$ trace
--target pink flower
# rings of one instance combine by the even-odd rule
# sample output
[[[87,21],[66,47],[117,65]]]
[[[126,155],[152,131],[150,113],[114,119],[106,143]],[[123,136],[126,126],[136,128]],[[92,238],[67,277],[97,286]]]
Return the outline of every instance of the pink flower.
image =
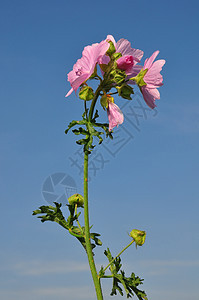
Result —
[[[121,53],[122,57],[117,60],[118,65],[119,63],[119,68],[126,71],[127,75],[130,73],[135,75],[134,68],[137,69],[135,70],[139,69],[140,71],[140,67],[136,66],[137,63],[139,63],[143,55],[143,51],[139,50],[140,49],[135,49],[131,47],[131,43],[127,40],[122,38],[117,43],[112,35],[108,35],[106,39],[107,41],[111,41],[114,45],[116,50],[116,53]],[[100,64],[108,64],[110,60],[110,59],[107,55],[103,55],[100,60]],[[122,63],[122,67],[120,67],[121,65]],[[136,75],[137,73],[137,71],[136,70]]]
[[[76,92],[80,85],[87,80],[88,80],[93,73],[96,65],[98,62],[101,56],[105,54],[109,47],[109,43],[106,41],[102,41],[101,43],[97,43],[90,46],[85,47],[82,53],[82,58],[78,59],[76,63],[73,67],[72,71],[68,73],[68,80],[70,83],[72,88],[69,91],[65,97],[69,96],[74,90]]]
[[[109,131],[111,131],[115,126],[119,126],[118,125],[123,123],[124,119],[123,113],[122,112],[118,106],[114,103],[110,101],[109,100],[108,105],[107,111],[109,123]]]
[[[155,59],[159,53],[159,51],[155,51],[152,55],[151,57],[146,59],[144,65],[143,70],[147,70],[146,74],[144,75],[143,79],[146,84],[146,85],[141,86],[141,91],[143,95],[145,101],[149,107],[153,109],[156,105],[155,106],[155,101],[156,99],[160,99],[160,94],[157,88],[163,85],[163,78],[159,71],[161,71],[164,64],[165,64],[165,60],[158,60],[154,62]]]
[[[143,51],[139,50],[140,49],[135,49],[131,47],[131,43],[127,40],[123,38],[121,39],[116,43],[115,40],[112,35],[108,35],[107,38],[108,41],[112,41],[116,49],[117,54],[118,53],[121,53],[123,57],[124,56],[128,55],[132,56],[135,62],[135,64],[139,62],[143,56]]]

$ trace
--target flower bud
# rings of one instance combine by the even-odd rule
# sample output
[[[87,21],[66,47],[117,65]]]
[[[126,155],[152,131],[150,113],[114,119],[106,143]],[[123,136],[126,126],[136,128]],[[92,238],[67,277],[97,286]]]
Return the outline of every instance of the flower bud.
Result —
[[[141,246],[144,244],[146,236],[146,232],[145,231],[141,231],[136,229],[133,229],[130,233],[130,235],[134,240],[136,244],[136,245]]]
[[[117,87],[117,88],[119,96],[120,96],[125,99],[132,100],[131,95],[132,94],[134,94],[133,88],[130,86],[126,84],[121,85],[123,86]]]
[[[68,201],[70,205],[75,205],[76,203],[78,207],[82,207],[84,203],[84,199],[82,195],[78,194],[75,194],[71,196],[68,198]]]
[[[80,89],[79,96],[80,99],[88,101],[93,99],[94,95],[93,89],[90,87],[86,85],[87,86],[84,86]]]
[[[131,55],[127,55],[123,56],[117,59],[117,67],[122,70],[127,71],[133,67],[134,63],[133,56]]]

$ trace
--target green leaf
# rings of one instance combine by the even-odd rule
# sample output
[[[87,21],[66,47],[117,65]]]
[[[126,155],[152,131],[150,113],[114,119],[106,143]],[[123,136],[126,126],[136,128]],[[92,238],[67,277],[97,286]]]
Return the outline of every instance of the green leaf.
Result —
[[[94,239],[95,244],[99,246],[103,245],[102,244],[101,240],[97,237],[101,235],[96,233],[91,233],[90,236],[93,241]]]
[[[65,131],[66,135],[67,134],[69,130],[73,127],[77,125],[85,125],[85,120],[80,121],[76,121],[74,120],[70,122],[67,129]]]
[[[101,278],[112,277],[113,279],[113,284],[112,288],[111,295],[117,295],[117,291],[118,292],[123,296],[125,290],[126,296],[127,298],[131,298],[132,296],[136,295],[139,300],[147,300],[147,297],[145,292],[141,290],[138,289],[138,286],[143,283],[143,279],[141,279],[133,273],[132,273],[130,277],[126,277],[124,271],[120,269],[122,266],[120,257],[116,258],[113,262],[113,257],[110,252],[109,248],[104,252],[108,259],[111,264],[109,268],[111,272],[112,276],[105,276],[105,273],[103,267],[101,269],[99,273],[99,277]]]

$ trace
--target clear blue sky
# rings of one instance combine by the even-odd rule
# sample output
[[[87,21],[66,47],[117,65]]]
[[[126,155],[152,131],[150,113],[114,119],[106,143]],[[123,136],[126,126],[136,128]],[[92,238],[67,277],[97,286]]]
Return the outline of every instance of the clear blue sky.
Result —
[[[77,159],[81,169],[82,162],[76,151],[80,149],[75,143],[75,137],[71,134],[65,136],[64,131],[71,119],[79,119],[82,113],[82,102],[73,94],[67,100],[64,96],[70,87],[66,79],[66,75],[80,56],[84,46],[103,40],[108,34],[112,34],[116,39],[127,38],[133,46],[144,51],[144,59],[149,56],[156,50],[160,50],[159,58],[166,59],[166,64],[162,73],[164,77],[164,85],[160,90],[161,98],[157,103],[157,111],[147,111],[146,117],[138,107],[140,99],[138,95],[132,102],[116,99],[117,104],[121,107],[128,102],[124,109],[125,121],[118,132],[120,138],[124,136],[125,145],[119,150],[118,144],[107,144],[96,149],[97,160],[93,161],[90,172],[91,178],[89,198],[91,209],[91,223],[95,223],[94,230],[102,234],[103,247],[96,250],[96,259],[98,266],[106,263],[103,251],[108,245],[115,255],[129,242],[128,232],[133,228],[139,228],[148,231],[145,245],[137,250],[133,246],[123,256],[123,262],[128,274],[133,271],[145,279],[143,287],[151,300],[198,300],[199,250],[198,198],[199,142],[198,50],[198,16],[199,6],[198,1],[118,1],[47,1],[1,0],[0,5],[0,27],[1,35],[0,58],[0,97],[1,101],[0,120],[0,165],[1,187],[0,192],[1,206],[0,229],[1,244],[0,251],[0,298],[4,300],[34,300],[95,299],[85,254],[75,240],[55,224],[47,223],[43,224],[30,213],[39,206],[48,204],[43,197],[42,190],[44,180],[53,174],[61,172],[70,176],[75,180],[78,191],[82,192],[82,177],[77,166],[71,166],[71,160]],[[113,299],[109,295],[111,284],[104,282],[105,299]],[[135,111],[138,119],[127,113]],[[104,166],[100,160],[102,156],[107,161]],[[94,163],[98,166],[95,175],[93,169]],[[107,115],[101,110],[104,120]],[[61,186],[57,193],[62,193]]]

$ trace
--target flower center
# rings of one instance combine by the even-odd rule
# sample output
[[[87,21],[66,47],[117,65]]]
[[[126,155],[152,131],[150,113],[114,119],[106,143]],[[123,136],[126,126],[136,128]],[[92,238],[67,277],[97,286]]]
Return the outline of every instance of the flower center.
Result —
[[[80,68],[75,72],[76,74],[76,76],[81,76],[82,74],[82,68]]]

